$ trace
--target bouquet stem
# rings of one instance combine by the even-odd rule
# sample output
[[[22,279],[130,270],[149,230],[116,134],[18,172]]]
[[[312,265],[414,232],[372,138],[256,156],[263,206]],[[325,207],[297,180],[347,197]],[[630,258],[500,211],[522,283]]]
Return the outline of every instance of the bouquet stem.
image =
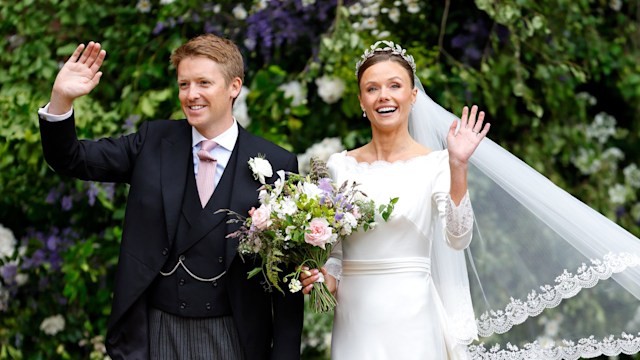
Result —
[[[315,313],[323,313],[328,312],[333,310],[337,304],[337,301],[333,294],[331,293],[324,282],[319,282],[314,284],[314,286],[310,293],[310,305],[312,309]]]

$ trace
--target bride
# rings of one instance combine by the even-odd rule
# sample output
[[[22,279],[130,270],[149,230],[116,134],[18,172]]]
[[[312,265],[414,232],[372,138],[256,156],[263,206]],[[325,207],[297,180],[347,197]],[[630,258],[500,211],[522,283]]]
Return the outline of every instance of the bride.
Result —
[[[324,268],[302,278],[307,294],[315,281],[324,281],[337,295],[332,342],[332,359],[570,359],[640,353],[640,240],[550,182],[544,177],[486,137],[489,127],[475,107],[464,109],[460,120],[429,99],[416,76],[414,59],[399,46],[389,41],[378,41],[366,51],[356,66],[360,104],[372,127],[372,141],[358,149],[332,155],[327,164],[336,181],[356,180],[367,195],[383,203],[394,197],[400,197],[391,218],[372,231],[355,233],[336,247]]]
[[[419,93],[414,81],[415,67],[412,57],[390,43],[379,43],[367,52],[357,66],[360,104],[371,125],[373,139],[367,144],[354,150],[332,155],[327,164],[336,182],[355,181],[368,196],[381,203],[395,197],[400,197],[391,218],[372,231],[352,235],[344,242],[336,246],[327,265],[327,282],[331,289],[339,279],[332,342],[332,359],[441,359],[454,357],[457,342],[470,342],[476,335],[468,285],[463,283],[451,298],[443,293],[434,275],[434,242],[445,242],[450,249],[460,251],[468,246],[472,237],[473,215],[467,190],[467,169],[470,156],[489,130],[489,124],[483,124],[484,116],[476,107],[464,108],[460,124],[452,119],[449,125],[446,150],[434,150],[415,141],[409,133],[409,116]],[[449,313],[466,318],[464,339],[456,339],[460,334],[450,331]],[[305,283],[314,282],[319,275],[315,272]]]

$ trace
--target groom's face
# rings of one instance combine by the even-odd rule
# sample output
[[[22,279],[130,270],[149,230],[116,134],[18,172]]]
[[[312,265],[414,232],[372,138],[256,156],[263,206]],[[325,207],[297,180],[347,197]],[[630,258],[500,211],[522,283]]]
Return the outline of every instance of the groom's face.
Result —
[[[179,97],[182,109],[189,123],[197,129],[200,133],[208,138],[212,138],[230,127],[233,122],[232,113],[232,107],[233,99],[238,96],[242,83],[239,78],[235,78],[227,83],[220,65],[211,59],[204,57],[190,57],[182,60],[179,64],[177,70],[177,78],[179,89]]]

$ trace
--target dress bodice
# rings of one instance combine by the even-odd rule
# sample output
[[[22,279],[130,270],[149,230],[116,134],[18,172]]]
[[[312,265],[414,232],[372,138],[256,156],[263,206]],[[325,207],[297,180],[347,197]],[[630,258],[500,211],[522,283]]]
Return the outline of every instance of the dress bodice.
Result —
[[[438,220],[437,207],[433,205],[435,192],[448,193],[449,188],[448,155],[447,151],[436,151],[407,160],[394,162],[378,161],[371,163],[363,163],[348,155],[344,151],[331,156],[327,164],[332,176],[339,185],[346,181],[356,181],[358,188],[378,205],[387,203],[396,196],[398,201],[392,214],[386,223],[381,217],[377,219],[378,226],[374,230],[356,232],[343,241],[342,248],[344,259],[357,260],[365,260],[385,258],[429,257],[434,222]]]

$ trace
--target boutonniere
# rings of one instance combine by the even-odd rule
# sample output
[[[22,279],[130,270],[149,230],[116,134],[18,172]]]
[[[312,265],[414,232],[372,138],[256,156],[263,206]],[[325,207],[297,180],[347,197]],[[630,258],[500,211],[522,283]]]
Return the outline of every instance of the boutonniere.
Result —
[[[256,157],[250,158],[248,162],[250,168],[253,174],[254,179],[258,180],[261,184],[265,185],[265,178],[273,176],[273,170],[271,165],[269,161],[264,158],[264,155],[259,155]]]

